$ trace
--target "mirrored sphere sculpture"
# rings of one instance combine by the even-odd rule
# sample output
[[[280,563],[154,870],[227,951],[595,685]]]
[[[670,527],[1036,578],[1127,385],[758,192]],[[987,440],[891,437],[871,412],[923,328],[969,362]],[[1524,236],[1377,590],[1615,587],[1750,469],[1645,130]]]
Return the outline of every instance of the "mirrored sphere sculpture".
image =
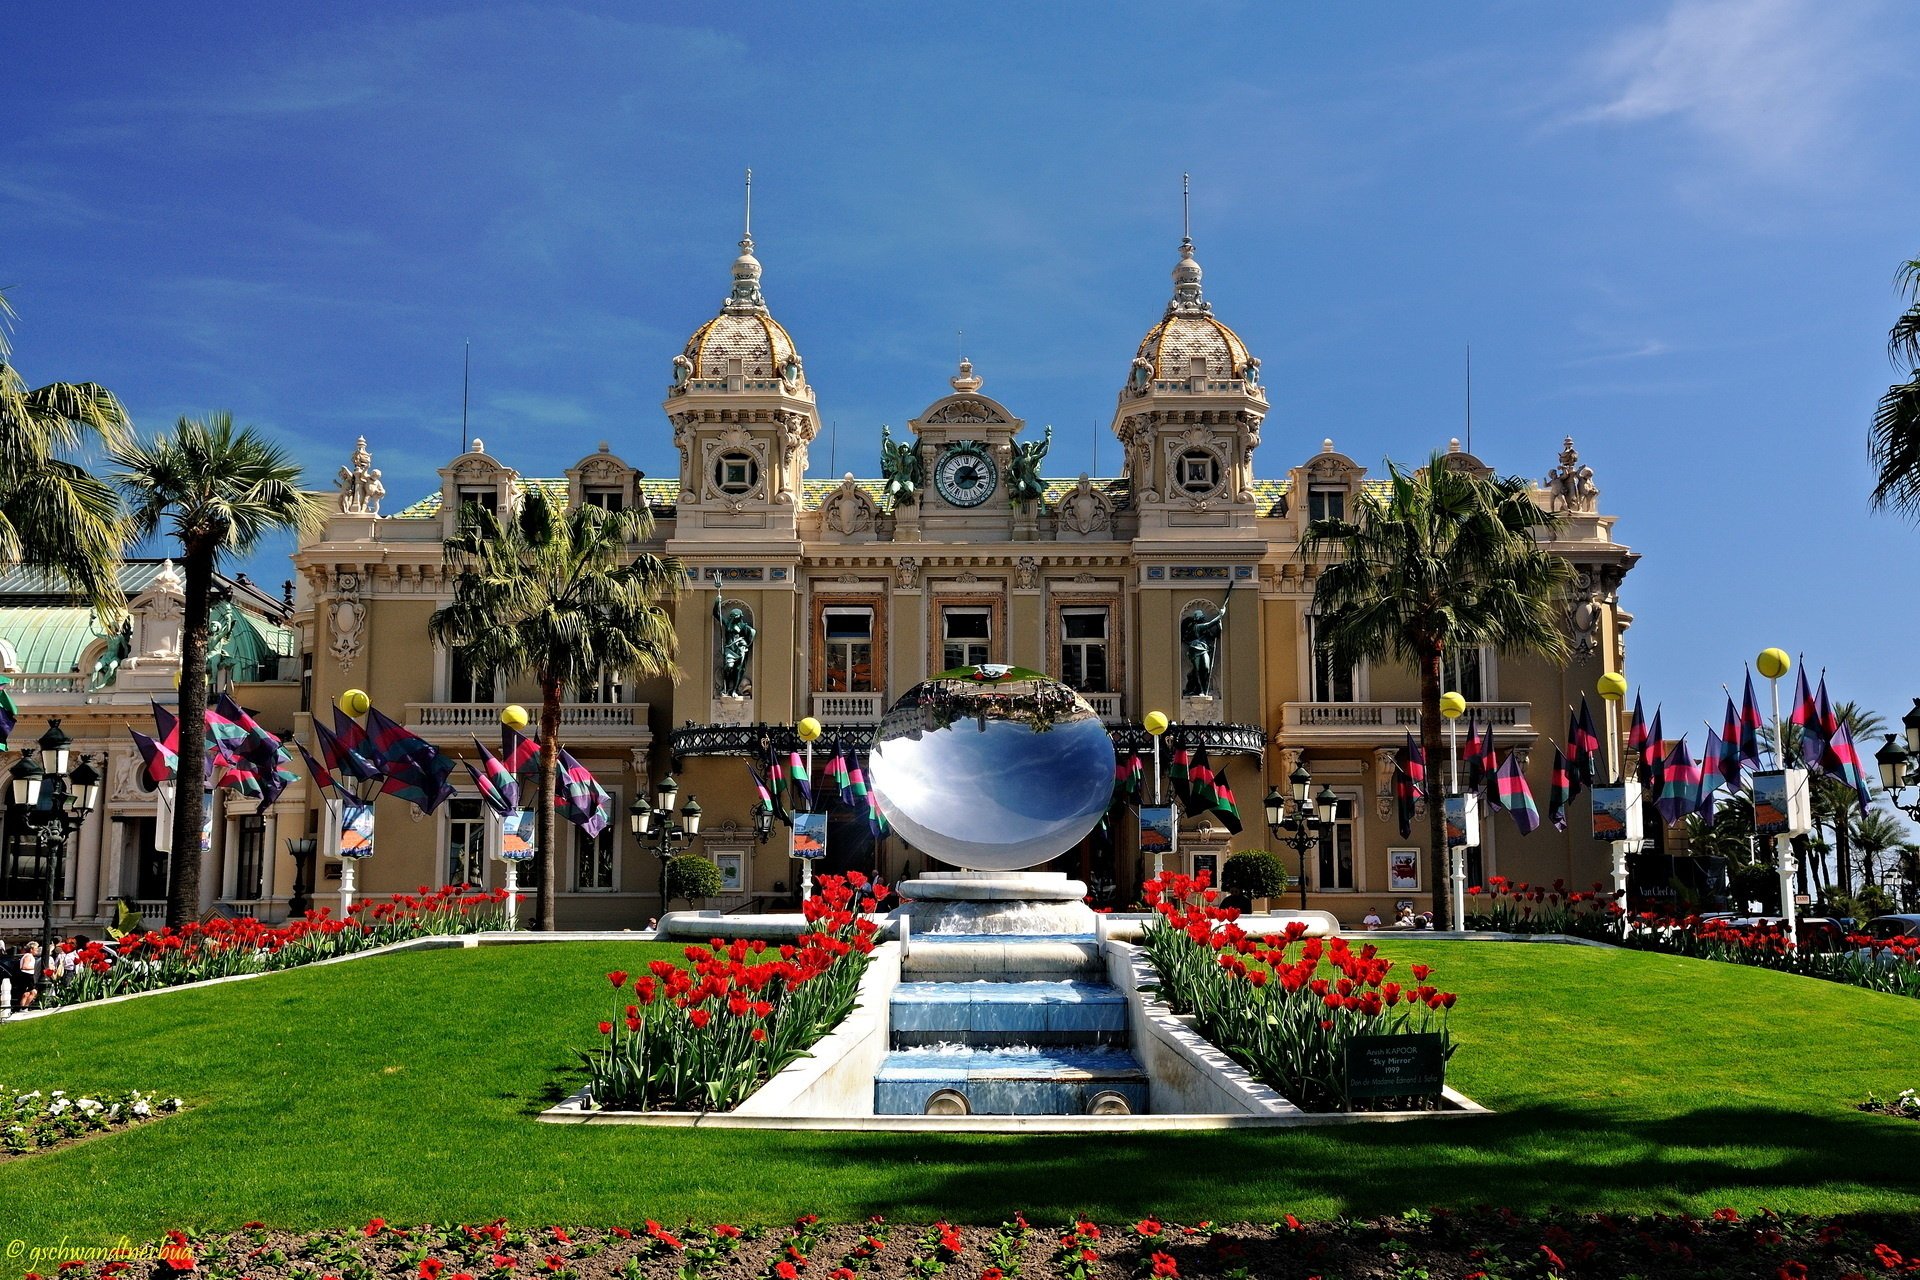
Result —
[[[939,860],[972,871],[1011,871],[1043,864],[1074,846],[1092,830],[1110,803],[1115,761],[1113,742],[1098,715],[1074,690],[1038,672],[988,665],[945,672],[907,691],[883,718],[871,757],[871,782],[883,813],[907,843]]]

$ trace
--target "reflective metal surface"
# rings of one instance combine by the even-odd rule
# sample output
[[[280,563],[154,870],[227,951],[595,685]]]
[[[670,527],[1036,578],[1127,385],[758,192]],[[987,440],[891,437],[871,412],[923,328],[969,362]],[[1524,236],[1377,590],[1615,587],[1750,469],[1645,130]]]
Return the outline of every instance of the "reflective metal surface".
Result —
[[[1066,686],[1027,670],[990,667],[947,672],[908,691],[883,719],[870,760],[871,781],[882,812],[910,845],[956,867],[986,871],[1016,870],[1045,863],[1076,844],[1096,826],[1111,797],[1115,756],[1108,730],[1084,699]]]

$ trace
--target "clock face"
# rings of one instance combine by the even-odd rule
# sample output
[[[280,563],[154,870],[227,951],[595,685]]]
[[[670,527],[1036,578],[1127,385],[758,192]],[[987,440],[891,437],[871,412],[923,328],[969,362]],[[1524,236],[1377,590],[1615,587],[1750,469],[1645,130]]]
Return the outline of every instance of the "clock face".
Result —
[[[943,454],[934,471],[935,486],[942,497],[950,504],[959,507],[974,507],[986,501],[997,488],[997,465],[977,446],[962,444],[950,448]]]
[[[978,507],[993,495],[993,490],[1000,480],[1000,470],[978,445],[953,445],[933,469],[933,487],[955,507]]]

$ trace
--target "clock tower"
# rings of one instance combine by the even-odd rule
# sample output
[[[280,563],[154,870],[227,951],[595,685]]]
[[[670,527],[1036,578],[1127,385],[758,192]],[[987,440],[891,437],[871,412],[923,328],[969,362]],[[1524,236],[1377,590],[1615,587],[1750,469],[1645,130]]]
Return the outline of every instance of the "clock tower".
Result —
[[[916,528],[921,540],[962,542],[1016,539],[1034,523],[1033,503],[1014,504],[1009,497],[1009,474],[1017,437],[1025,423],[999,402],[981,393],[983,380],[964,357],[951,381],[953,393],[938,400],[910,422],[925,482],[914,507],[900,512],[904,524]]]

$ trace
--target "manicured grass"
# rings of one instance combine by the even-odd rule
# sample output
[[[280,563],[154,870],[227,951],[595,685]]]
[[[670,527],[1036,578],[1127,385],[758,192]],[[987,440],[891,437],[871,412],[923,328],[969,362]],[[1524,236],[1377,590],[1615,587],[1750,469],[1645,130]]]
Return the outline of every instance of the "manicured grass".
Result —
[[[193,1110],[159,1123],[0,1166],[0,1200],[11,1238],[150,1238],[167,1227],[230,1228],[252,1218],[291,1228],[355,1224],[370,1218],[620,1224],[642,1219],[759,1222],[801,1214],[996,1223],[1016,1209],[1056,1221],[1076,1210],[1119,1221],[1151,1210],[1187,1220],[1362,1215],[1440,1204],[1625,1211],[1920,1210],[1920,1124],[1852,1109],[1870,1088],[1886,1096],[1920,1081],[1920,1002],[1775,973],[1650,954],[1566,946],[1392,941],[1388,954],[1437,965],[1437,983],[1460,992],[1453,1083],[1502,1114],[1488,1119],[1421,1121],[1284,1132],[1017,1138],[558,1127],[530,1118],[579,1081],[572,1048],[588,1044],[611,1005],[602,972],[678,954],[678,948],[621,943],[480,948],[377,958],[69,1014],[0,1029],[0,1082],[23,1088],[148,1089],[185,1096]]]

